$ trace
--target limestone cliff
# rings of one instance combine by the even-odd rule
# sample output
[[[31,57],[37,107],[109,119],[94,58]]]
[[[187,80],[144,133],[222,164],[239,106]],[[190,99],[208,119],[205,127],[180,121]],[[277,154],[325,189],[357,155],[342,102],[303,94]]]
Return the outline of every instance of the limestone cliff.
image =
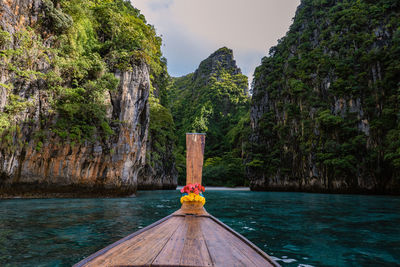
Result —
[[[118,92],[111,97],[114,118],[125,122],[116,129],[116,134],[104,143],[98,142],[71,145],[71,143],[63,143],[58,137],[50,136],[37,150],[37,141],[31,138],[38,129],[40,124],[35,115],[44,116],[48,114],[41,114],[39,101],[43,106],[46,100],[37,96],[33,102],[34,108],[28,111],[23,119],[32,121],[28,124],[21,124],[20,130],[13,136],[12,149],[6,147],[0,150],[1,174],[1,184],[3,192],[21,193],[26,192],[47,193],[106,194],[130,194],[136,191],[139,171],[144,167],[149,118],[147,101],[149,86],[147,66],[138,66],[131,72],[117,73],[121,80]],[[34,87],[28,90],[36,90]]]
[[[247,172],[253,190],[291,190],[325,192],[358,193],[400,193],[399,95],[400,21],[400,6],[398,1],[319,1],[303,0],[298,8],[293,23],[285,37],[278,41],[278,45],[272,48],[268,57],[263,58],[262,63],[255,71],[251,113],[251,122],[252,132],[248,149]]]
[[[105,90],[99,98],[106,109],[105,119],[110,122],[110,129],[105,122],[101,124],[104,130],[109,132],[108,136],[96,131],[92,139],[86,139],[79,142],[63,137],[61,132],[55,127],[63,114],[53,108],[57,92],[48,89],[50,80],[47,75],[54,70],[51,51],[45,49],[53,46],[51,31],[42,39],[38,39],[39,46],[49,55],[46,60],[35,52],[32,44],[27,51],[32,54],[32,64],[24,67],[24,72],[32,75],[25,79],[21,78],[21,69],[16,70],[7,64],[0,64],[0,109],[3,120],[9,124],[2,125],[0,145],[0,194],[34,194],[67,193],[74,195],[126,195],[136,192],[138,177],[144,171],[149,122],[149,105],[148,101],[150,86],[149,66],[142,60],[131,61],[129,69],[122,71],[114,68],[114,80],[118,81],[115,90]],[[7,37],[0,44],[3,54],[3,63],[7,60],[7,51],[19,51],[20,43],[14,33],[37,26],[39,16],[45,12],[43,2],[32,0],[10,0],[0,2],[0,13],[2,34]],[[10,56],[11,63],[22,56],[15,53]],[[29,61],[24,57],[24,63]],[[102,76],[104,72],[97,75]]]

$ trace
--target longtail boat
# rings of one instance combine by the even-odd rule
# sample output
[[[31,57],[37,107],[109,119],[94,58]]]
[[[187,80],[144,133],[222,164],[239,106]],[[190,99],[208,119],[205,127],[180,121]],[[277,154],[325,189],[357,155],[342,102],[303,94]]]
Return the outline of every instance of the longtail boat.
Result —
[[[208,266],[280,266],[272,258],[244,237],[208,213],[204,208],[204,197],[201,192],[205,190],[201,186],[205,139],[205,134],[191,134],[186,134],[187,156],[186,160],[187,166],[187,183],[184,194],[181,199],[182,205],[180,209],[168,216],[116,242],[95,253],[74,265],[75,267],[86,266]]]

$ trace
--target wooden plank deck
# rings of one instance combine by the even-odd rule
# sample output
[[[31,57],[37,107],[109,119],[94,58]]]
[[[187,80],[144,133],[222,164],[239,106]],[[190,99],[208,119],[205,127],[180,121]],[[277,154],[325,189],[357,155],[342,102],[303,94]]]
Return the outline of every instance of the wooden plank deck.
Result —
[[[229,267],[240,266],[280,266],[265,253],[245,238],[208,213],[204,208],[202,203],[197,201],[184,201],[181,208],[172,214],[151,225],[124,238],[92,255],[78,263],[73,267],[110,266],[183,266],[214,267],[225,266]],[[205,138],[204,134],[188,134],[186,135],[187,147],[187,184],[201,184]]]
[[[180,210],[169,216],[111,245],[76,264],[75,267],[104,266],[200,266],[204,267],[217,266],[280,266],[266,254],[245,238],[209,214],[203,208],[202,211],[195,214],[184,213]]]

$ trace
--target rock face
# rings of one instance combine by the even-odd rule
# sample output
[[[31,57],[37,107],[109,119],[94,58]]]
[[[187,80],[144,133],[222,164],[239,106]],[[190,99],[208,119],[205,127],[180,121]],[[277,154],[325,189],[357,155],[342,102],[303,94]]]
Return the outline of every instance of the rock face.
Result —
[[[43,85],[39,79],[26,84],[15,82],[5,69],[1,70],[1,83],[12,81],[14,86],[14,90],[23,99],[29,100],[31,104],[19,116],[16,121],[16,130],[10,138],[0,140],[0,194],[29,194],[68,193],[74,195],[126,195],[136,192],[138,179],[138,175],[144,172],[149,122],[149,106],[148,101],[150,86],[148,65],[140,62],[132,66],[132,71],[116,71],[115,75],[119,80],[118,90],[111,92],[107,92],[109,101],[108,115],[112,121],[118,121],[113,127],[114,134],[107,140],[95,141],[86,141],[80,144],[64,141],[54,134],[48,134],[43,142],[38,142],[34,137],[43,127],[43,117],[54,121],[54,116],[49,109],[49,103],[51,96],[41,89]],[[40,1],[15,1],[0,2],[1,27],[10,33],[23,27],[34,24],[40,11]],[[0,86],[0,109],[4,108],[8,100],[7,96],[8,90]],[[39,72],[48,67],[45,62],[39,62],[34,69]]]
[[[29,25],[33,25],[37,22],[40,9],[41,1],[21,0],[16,0],[12,1],[1,1],[0,6],[0,29],[4,30],[12,35],[17,31],[22,28]],[[6,87],[0,86],[0,112],[2,112],[7,100],[7,92]],[[9,78],[7,69],[0,67],[0,83],[4,84]],[[0,45],[4,46],[1,40]],[[2,49],[6,47],[1,47]]]
[[[151,98],[150,103],[150,120],[149,135],[147,143],[147,149],[146,164],[144,172],[138,179],[138,189],[143,190],[174,189],[177,187],[178,172],[176,168],[174,150],[176,145],[175,132],[175,125],[170,110],[159,103],[161,98]]]
[[[222,47],[213,53],[206,59],[202,61],[199,65],[198,69],[194,73],[193,80],[203,80],[207,81],[209,77],[217,73],[221,69],[225,70],[232,75],[241,74],[241,70],[237,66],[233,56],[233,51],[226,47]]]
[[[175,162],[172,149],[173,151],[172,141],[168,143],[167,142],[164,152],[158,154],[162,157],[157,160],[152,161],[153,164],[147,164],[145,168],[144,173],[138,177],[138,190],[148,190],[171,189],[176,189],[177,185],[178,173],[175,164]],[[154,148],[150,139],[148,145],[148,151]]]
[[[261,66],[256,69],[255,73],[251,112],[251,128],[250,145],[247,149],[247,173],[252,190],[269,190],[356,193],[400,193],[399,124],[398,86],[400,79],[398,66],[400,53],[399,48],[400,4],[396,1],[347,1],[315,1],[303,0],[298,8],[293,24],[285,37],[280,40],[278,45],[272,48],[268,57],[263,58]]]
[[[230,75],[233,76],[242,74],[241,69],[237,66],[236,61],[234,58],[232,49],[226,47],[222,47],[213,53],[206,59],[201,62],[196,70],[193,75],[193,81],[196,86],[208,85],[210,81],[210,77],[214,76],[218,77],[220,70],[223,70]],[[243,94],[248,96],[248,86],[244,84],[243,89]]]

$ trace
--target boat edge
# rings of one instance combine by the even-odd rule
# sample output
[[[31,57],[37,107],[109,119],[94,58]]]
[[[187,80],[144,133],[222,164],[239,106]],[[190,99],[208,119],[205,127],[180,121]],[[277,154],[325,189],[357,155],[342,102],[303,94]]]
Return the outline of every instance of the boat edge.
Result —
[[[167,216],[133,233],[115,242],[96,252],[85,258],[72,266],[73,267],[81,267],[88,263],[99,256],[103,255],[111,249],[128,240],[160,224],[174,216],[175,215],[171,214]]]

